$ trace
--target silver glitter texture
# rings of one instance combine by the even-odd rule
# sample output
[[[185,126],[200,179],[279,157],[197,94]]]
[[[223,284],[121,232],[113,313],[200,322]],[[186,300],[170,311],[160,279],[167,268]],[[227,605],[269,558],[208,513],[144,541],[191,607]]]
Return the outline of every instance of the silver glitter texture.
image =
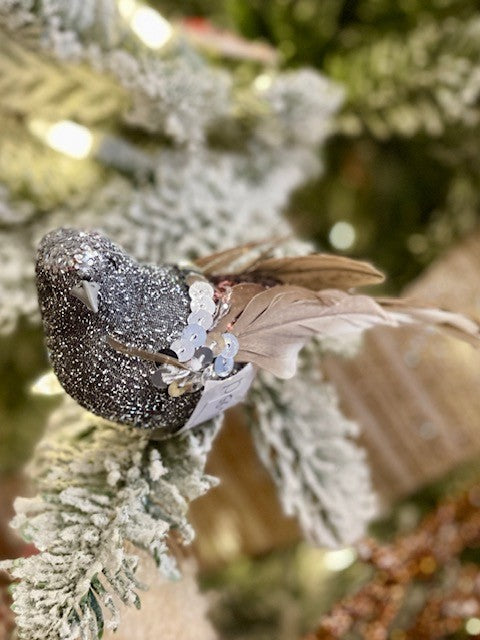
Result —
[[[174,398],[169,396],[166,390],[156,388],[150,381],[158,366],[152,362],[116,351],[105,342],[108,335],[127,346],[155,353],[166,348],[181,334],[191,310],[188,288],[184,280],[186,273],[174,265],[151,266],[139,263],[99,232],[59,229],[46,235],[40,243],[36,265],[36,283],[49,356],[56,375],[67,393],[88,410],[108,420],[146,429],[162,428],[172,433],[183,426],[193,411],[200,397],[199,391]],[[69,292],[82,281],[98,283],[98,313],[93,312]]]

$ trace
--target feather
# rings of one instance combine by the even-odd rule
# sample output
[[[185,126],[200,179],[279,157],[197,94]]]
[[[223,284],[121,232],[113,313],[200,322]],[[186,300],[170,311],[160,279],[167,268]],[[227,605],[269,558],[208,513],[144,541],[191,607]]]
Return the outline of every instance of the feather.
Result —
[[[384,280],[384,275],[369,263],[351,259],[346,257],[327,254],[315,254],[304,256],[277,258],[268,257],[274,248],[289,238],[279,238],[269,241],[251,242],[245,245],[218,252],[196,260],[196,264],[204,274],[219,279],[234,279],[233,276],[246,276],[250,282],[272,282],[302,286],[316,291],[333,287],[341,289],[380,283]]]
[[[431,307],[423,303],[418,303],[413,301],[391,298],[375,298],[378,303],[388,311],[389,315],[395,318],[400,324],[411,323],[416,323],[425,325],[438,327],[443,332],[456,338],[468,342],[478,348],[480,336],[480,331],[479,326],[476,321],[462,314],[438,308]]]
[[[272,258],[259,262],[248,273],[252,280],[264,280],[273,279],[281,283],[302,286],[316,291],[327,288],[347,289],[358,286],[377,284],[384,280],[384,275],[369,263],[351,259],[346,257],[327,254],[312,254],[312,255],[282,258]]]
[[[347,334],[360,333],[377,325],[396,326],[407,324],[418,324],[437,327],[473,344],[480,346],[480,331],[477,323],[461,314],[422,306],[414,307],[400,300],[378,299],[364,295],[356,295],[337,290],[323,290],[317,293],[299,286],[277,285],[255,295],[246,306],[231,330],[239,340],[239,350],[235,358],[239,362],[251,362],[281,378],[289,378],[295,374],[298,352],[311,337],[323,338],[340,337]]]
[[[265,290],[265,287],[257,283],[243,283],[232,286],[230,294],[227,300],[229,305],[229,309],[226,315],[221,318],[217,323],[215,327],[215,331],[223,332],[229,330],[229,325],[235,322],[252,298],[257,294]]]
[[[299,287],[278,285],[256,295],[247,306],[233,327],[232,331],[238,339],[240,348],[235,359],[240,362],[250,362],[282,378],[291,378],[295,373],[298,353],[308,340],[315,336],[320,337],[339,336],[354,332],[360,332],[379,324],[397,324],[370,296],[350,295],[338,290],[329,290],[315,292]]]
[[[242,273],[255,266],[258,261],[269,255],[273,248],[289,239],[285,237],[269,240],[255,241],[236,247],[205,256],[195,260],[196,266],[200,268],[205,275],[215,275],[227,273],[231,274],[236,273]]]

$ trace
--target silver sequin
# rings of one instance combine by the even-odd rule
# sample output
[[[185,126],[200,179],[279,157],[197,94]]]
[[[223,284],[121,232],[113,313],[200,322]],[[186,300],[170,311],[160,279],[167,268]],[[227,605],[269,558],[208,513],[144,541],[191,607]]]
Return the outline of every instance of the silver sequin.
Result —
[[[213,362],[214,356],[212,350],[206,346],[202,346],[195,351],[195,358],[200,360],[202,363],[202,367],[206,367]]]
[[[190,314],[187,319],[188,324],[197,324],[204,328],[205,330],[209,330],[213,325],[213,315],[207,311],[202,309],[195,311]]]
[[[189,294],[192,299],[199,298],[208,298],[212,299],[214,295],[215,291],[213,287],[210,283],[205,280],[197,280],[193,282],[189,288]]]
[[[211,297],[196,297],[198,298],[193,298],[190,305],[192,312],[196,312],[202,310],[208,313],[213,315],[216,309],[216,305],[214,301]]]
[[[234,362],[233,358],[228,358],[221,355],[215,359],[214,366],[214,370],[216,374],[220,377],[227,377],[233,370],[234,366]]]
[[[176,353],[178,359],[181,363],[185,362],[189,360],[193,357],[195,350],[194,345],[188,340],[182,338],[174,341],[169,347]]]
[[[239,349],[239,344],[238,340],[234,334],[228,333],[223,333],[222,336],[225,342],[225,348],[222,350],[221,355],[227,358],[234,358],[237,353]]]
[[[185,340],[191,343],[195,347],[199,347],[203,345],[205,341],[207,334],[206,330],[201,326],[197,324],[188,324],[184,329],[181,336],[181,340]]]

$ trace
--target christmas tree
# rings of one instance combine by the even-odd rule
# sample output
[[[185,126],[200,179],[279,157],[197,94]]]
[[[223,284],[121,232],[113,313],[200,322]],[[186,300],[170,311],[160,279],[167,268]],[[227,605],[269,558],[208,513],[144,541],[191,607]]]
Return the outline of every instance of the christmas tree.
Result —
[[[26,639],[101,638],[105,628],[131,635],[137,620],[127,608],[145,603],[148,625],[137,637],[186,637],[196,625],[198,637],[215,637],[205,618],[206,603],[198,593],[180,547],[191,543],[196,531],[187,516],[189,504],[219,483],[204,467],[221,425],[221,416],[176,438],[155,442],[139,431],[92,416],[66,396],[47,367],[34,280],[35,253],[41,237],[58,226],[101,230],[140,261],[157,264],[188,261],[244,243],[289,235],[289,240],[274,249],[277,256],[311,251],[317,246],[375,260],[392,275],[390,287],[397,290],[477,222],[475,143],[478,130],[477,9],[474,2],[434,2],[427,8],[418,3],[302,1],[202,3],[138,2],[134,0],[66,1],[0,0],[0,315],[2,386],[0,401],[0,473],[16,474],[27,459],[34,490],[16,501],[13,525],[32,546],[3,551],[5,569],[17,580],[12,592],[17,637]],[[354,374],[337,358],[356,355],[359,341],[321,342],[303,352],[297,377],[283,382],[267,374],[258,375],[245,405],[244,422],[286,514],[295,517],[304,538],[323,551],[313,561],[326,564],[324,548],[351,545],[361,539],[378,509],[364,450],[355,441],[366,415],[355,398]],[[399,613],[404,594],[427,566],[423,528],[435,548],[444,523],[442,507],[413,537],[386,549],[396,560],[391,575],[374,577],[353,600],[340,600],[311,637],[336,637],[350,629],[384,638]],[[417,621],[400,626],[414,638],[460,630],[478,611],[450,607],[471,592],[447,590],[438,598],[429,596]],[[462,496],[449,519],[463,543],[433,552],[433,561],[449,575],[459,554],[476,543],[478,518]],[[241,586],[220,573],[208,580],[221,583],[224,593],[213,614],[223,633],[243,639]],[[296,637],[326,609],[315,602],[302,620],[275,622],[262,637]],[[190,628],[176,604],[172,579],[181,576],[199,621]],[[379,543],[363,543],[358,552],[378,571],[384,570]],[[13,624],[4,595],[0,596],[0,633],[11,634]],[[143,591],[142,579],[161,591],[165,606],[157,611]],[[278,605],[261,594],[258,616],[277,617]],[[466,458],[472,445],[464,442],[454,460],[444,461],[443,472]],[[411,490],[440,474],[436,467],[406,486]],[[457,571],[464,581],[477,579],[474,561]],[[403,590],[395,609],[383,607],[393,587]],[[379,487],[390,500],[407,490]],[[349,418],[343,414],[334,382],[338,384]],[[153,560],[162,577],[160,587],[150,564]],[[406,561],[412,561],[408,575],[398,574]],[[376,379],[367,360],[364,374]],[[337,552],[354,559],[351,547]],[[457,531],[470,526],[468,539]]]

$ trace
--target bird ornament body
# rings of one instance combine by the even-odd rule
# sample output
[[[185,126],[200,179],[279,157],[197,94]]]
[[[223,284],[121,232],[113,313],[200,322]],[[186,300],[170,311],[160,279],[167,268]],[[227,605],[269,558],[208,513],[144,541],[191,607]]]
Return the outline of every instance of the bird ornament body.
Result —
[[[48,352],[54,370],[65,391],[83,407],[105,419],[149,430],[152,437],[160,437],[196,426],[242,400],[259,368],[285,379],[294,375],[299,351],[311,338],[338,338],[379,325],[397,326],[414,323],[437,326],[476,345],[480,335],[478,324],[463,315],[393,299],[378,299],[353,292],[354,287],[379,283],[384,277],[371,264],[338,256],[319,254],[289,258],[271,258],[271,250],[278,242],[254,243],[203,257],[190,266],[141,264],[100,232],[59,229],[46,235],[40,243],[36,265],[36,281]]]

